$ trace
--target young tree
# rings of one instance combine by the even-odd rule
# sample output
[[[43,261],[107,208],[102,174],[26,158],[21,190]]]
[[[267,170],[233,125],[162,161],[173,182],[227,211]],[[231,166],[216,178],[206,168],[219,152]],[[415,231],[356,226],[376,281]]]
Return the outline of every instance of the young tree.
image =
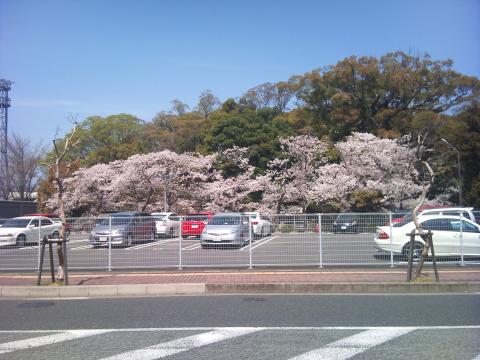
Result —
[[[53,178],[57,192],[56,193],[56,200],[62,225],[60,229],[60,241],[57,245],[57,253],[59,261],[57,277],[59,281],[64,279],[64,262],[63,245],[66,241],[65,231],[66,227],[66,217],[64,197],[65,191],[65,180],[71,173],[74,168],[73,163],[76,160],[68,160],[67,156],[71,154],[76,147],[84,140],[76,135],[82,128],[83,124],[72,120],[74,126],[71,132],[67,135],[63,141],[53,140],[53,156],[47,158],[47,163],[42,164],[53,174]]]

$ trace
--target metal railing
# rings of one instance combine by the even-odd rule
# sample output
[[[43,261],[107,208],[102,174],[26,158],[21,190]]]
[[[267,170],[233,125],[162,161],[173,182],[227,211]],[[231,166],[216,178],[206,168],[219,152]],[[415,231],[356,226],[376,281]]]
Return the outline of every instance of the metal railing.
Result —
[[[393,213],[283,214],[262,217],[241,216],[230,224],[228,219],[215,225],[206,216],[173,216],[162,219],[151,217],[119,217],[111,216],[84,218],[69,218],[67,222],[68,243],[67,248],[69,269],[164,269],[205,268],[213,267],[222,268],[285,267],[372,266],[389,267],[406,264],[408,252],[408,234],[413,230],[411,226],[403,224],[401,216]],[[454,216],[432,217],[422,223],[423,229],[432,231],[436,257],[439,264],[480,264],[480,226],[460,215]],[[24,230],[31,232],[24,238],[16,234],[15,243],[4,245],[6,236],[0,236],[0,270],[38,270],[41,238],[53,235],[59,228],[59,224],[44,226],[40,223],[38,227]],[[416,258],[422,245],[421,237],[416,243],[413,250]]]

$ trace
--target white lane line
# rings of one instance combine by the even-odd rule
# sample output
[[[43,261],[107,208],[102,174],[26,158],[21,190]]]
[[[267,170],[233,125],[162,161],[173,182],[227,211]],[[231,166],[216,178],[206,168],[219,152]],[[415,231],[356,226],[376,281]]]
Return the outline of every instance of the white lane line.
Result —
[[[341,360],[348,359],[369,349],[415,330],[415,328],[402,327],[402,328],[395,327],[393,328],[383,328],[368,330],[355,335],[338,340],[318,349],[313,350],[290,359],[291,360],[325,360],[330,359]]]
[[[212,331],[175,340],[151,346],[144,348],[123,353],[102,359],[100,360],[152,360],[161,358],[187,351],[210,344],[263,330],[262,328],[219,328]]]
[[[68,331],[57,334],[42,336],[29,339],[8,342],[6,343],[0,344],[0,354],[42,346],[49,345],[57,343],[90,336],[102,334],[112,331],[110,330],[70,330]]]

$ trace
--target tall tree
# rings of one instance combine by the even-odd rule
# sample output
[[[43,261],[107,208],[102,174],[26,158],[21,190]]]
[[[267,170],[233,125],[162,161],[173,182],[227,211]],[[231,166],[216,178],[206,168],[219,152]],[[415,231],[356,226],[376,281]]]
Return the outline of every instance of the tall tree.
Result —
[[[41,178],[40,160],[45,153],[41,144],[32,145],[29,139],[23,138],[17,134],[13,134],[8,143],[9,168],[10,186],[14,197],[23,200],[29,200],[33,198],[33,195],[36,190]]]
[[[199,100],[197,106],[198,111],[206,118],[212,112],[217,109],[220,105],[221,104],[219,100],[210,90],[206,90],[200,94]]]

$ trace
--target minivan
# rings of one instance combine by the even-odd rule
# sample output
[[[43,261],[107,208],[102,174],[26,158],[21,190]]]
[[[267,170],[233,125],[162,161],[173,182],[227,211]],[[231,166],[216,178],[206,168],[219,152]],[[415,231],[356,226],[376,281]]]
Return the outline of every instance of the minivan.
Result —
[[[145,212],[126,211],[114,213],[107,217],[103,216],[99,218],[90,234],[89,239],[90,243],[95,247],[109,244],[109,238],[112,245],[130,246],[134,243],[141,241],[154,241],[156,232],[155,220],[150,214]]]

